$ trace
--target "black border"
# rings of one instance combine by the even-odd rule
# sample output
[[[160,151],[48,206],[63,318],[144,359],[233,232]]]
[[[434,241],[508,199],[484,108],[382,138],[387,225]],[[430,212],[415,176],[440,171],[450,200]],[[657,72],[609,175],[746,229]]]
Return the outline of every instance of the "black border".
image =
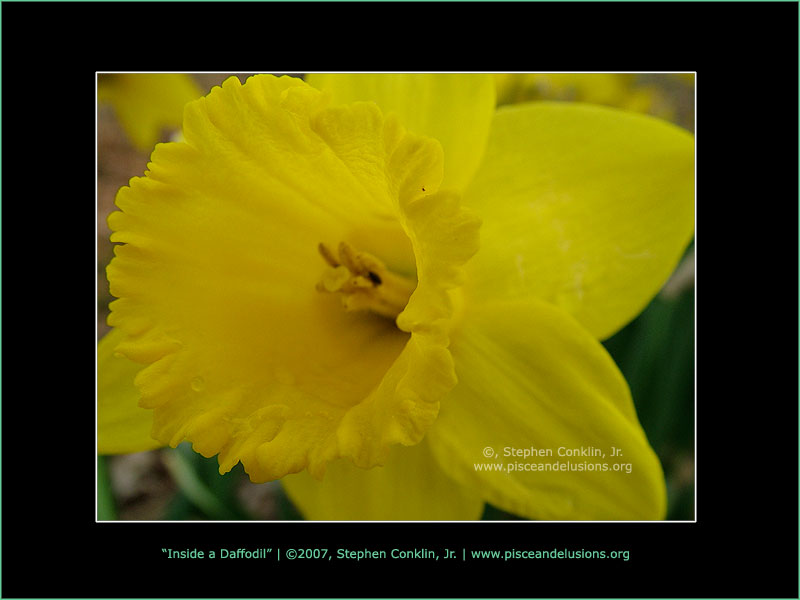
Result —
[[[2,597],[13,597],[797,597],[797,367],[797,138],[798,6],[793,3],[199,3],[4,3],[2,9],[3,277]],[[698,523],[634,524],[481,523],[477,524],[190,524],[98,524],[94,522],[94,262],[94,71],[103,70],[301,71],[307,70],[697,70],[698,99],[698,318]],[[629,549],[631,561],[401,562],[310,562],[166,561],[160,548],[301,547],[342,546],[387,549],[435,544],[472,549]]]

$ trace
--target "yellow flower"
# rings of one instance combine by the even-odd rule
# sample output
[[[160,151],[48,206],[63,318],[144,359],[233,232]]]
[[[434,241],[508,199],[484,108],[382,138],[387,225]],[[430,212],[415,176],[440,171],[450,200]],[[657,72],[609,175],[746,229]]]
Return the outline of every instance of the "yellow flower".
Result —
[[[483,75],[326,75],[300,79],[257,75],[243,85],[234,77],[185,109],[184,142],[157,145],[146,173],[117,194],[118,211],[109,217],[116,256],[107,269],[112,293],[111,332],[99,345],[99,452],[126,452],[189,440],[203,456],[218,455],[221,474],[241,462],[254,483],[278,479],[305,516],[311,519],[455,520],[480,518],[484,502],[531,519],[662,519],[666,512],[662,469],[638,422],[626,382],[598,340],[614,333],[645,307],[673,270],[693,231],[693,137],[681,129],[649,117],[595,106],[541,103],[496,109],[493,79]],[[535,463],[559,463],[562,470],[533,471],[519,455],[532,447],[553,452]],[[602,458],[564,457],[594,449],[608,453]],[[584,467],[590,461],[611,464],[608,472]]]
[[[498,90],[498,104],[504,104],[544,100],[575,101],[605,105],[638,112],[650,114],[666,119],[673,119],[676,111],[668,99],[656,86],[637,82],[635,74],[617,73],[505,73],[494,75]]]
[[[150,151],[155,143],[161,140],[163,129],[180,129],[185,104],[202,96],[202,92],[191,76],[184,74],[99,74],[97,83],[98,101],[111,104],[124,131],[136,148],[142,151]]]

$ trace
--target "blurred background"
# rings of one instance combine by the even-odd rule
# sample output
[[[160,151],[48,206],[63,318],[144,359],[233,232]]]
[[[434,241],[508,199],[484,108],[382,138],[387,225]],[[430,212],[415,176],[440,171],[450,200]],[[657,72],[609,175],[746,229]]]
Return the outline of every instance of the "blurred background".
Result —
[[[664,467],[668,491],[668,520],[694,520],[694,372],[694,246],[692,242],[677,270],[654,300],[636,319],[604,343],[629,383],[642,426]],[[98,457],[98,519],[108,520],[293,520],[301,518],[277,482],[252,485],[240,465],[220,477],[216,458],[205,459],[185,443],[178,447],[127,455]],[[132,76],[116,74],[98,75],[97,144],[97,238],[98,340],[109,330],[106,321],[110,296],[105,270],[113,255],[106,218],[114,209],[115,193],[131,179],[144,173],[153,144],[178,136],[183,105],[233,75],[243,82],[251,73],[202,73],[179,76]],[[693,132],[695,97],[693,74],[557,74],[497,74],[498,104],[545,100],[590,102],[648,114],[665,119]],[[518,518],[487,505],[484,520],[514,520]]]

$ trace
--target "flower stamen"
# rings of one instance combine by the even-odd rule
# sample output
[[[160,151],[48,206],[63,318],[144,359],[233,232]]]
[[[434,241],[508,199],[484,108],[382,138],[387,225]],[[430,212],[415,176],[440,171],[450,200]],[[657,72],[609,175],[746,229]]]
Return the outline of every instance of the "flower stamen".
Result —
[[[411,295],[416,288],[418,282],[390,271],[380,260],[368,253],[357,251],[346,242],[340,242],[338,249],[338,256],[322,242],[318,245],[319,252],[328,265],[316,287],[319,292],[328,293],[341,293],[344,307],[349,311],[361,311],[366,310],[394,320],[405,309]]]

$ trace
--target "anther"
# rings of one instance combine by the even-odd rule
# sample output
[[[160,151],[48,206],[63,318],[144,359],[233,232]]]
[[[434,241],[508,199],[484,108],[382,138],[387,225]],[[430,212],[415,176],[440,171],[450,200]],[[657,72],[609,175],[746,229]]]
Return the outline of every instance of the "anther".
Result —
[[[322,242],[317,249],[329,267],[323,274],[316,287],[319,292],[342,293],[342,301],[347,311],[367,310],[392,319],[396,318],[405,308],[411,295],[416,287],[416,281],[393,273],[378,259],[365,252],[358,252],[346,242],[341,242],[338,247],[338,256]]]
[[[336,267],[340,265],[337,260],[331,251],[322,242],[318,246],[318,250],[327,263],[332,267]]]

